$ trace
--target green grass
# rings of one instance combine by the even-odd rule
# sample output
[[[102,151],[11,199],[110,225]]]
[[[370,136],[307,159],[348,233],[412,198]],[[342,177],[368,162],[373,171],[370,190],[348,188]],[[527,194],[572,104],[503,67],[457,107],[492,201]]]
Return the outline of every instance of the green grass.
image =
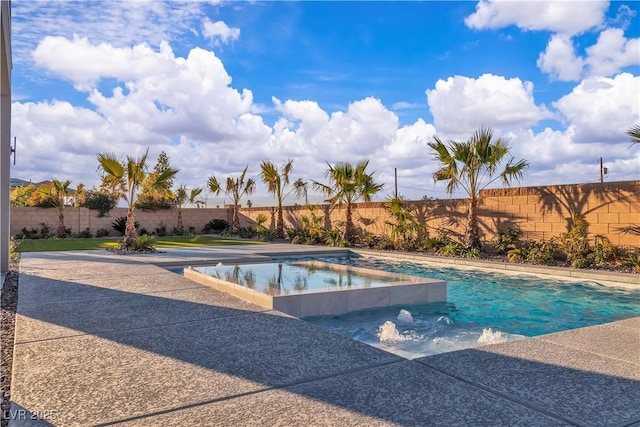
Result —
[[[76,250],[90,250],[103,249],[115,247],[123,239],[119,238],[104,238],[78,239],[71,238],[67,239],[46,239],[24,240],[20,242],[19,252],[63,251]],[[166,237],[156,237],[153,247],[160,248],[189,247],[220,246],[231,245],[258,244],[263,244],[264,242],[249,240],[241,240],[208,236],[195,236],[191,237],[170,236]]]

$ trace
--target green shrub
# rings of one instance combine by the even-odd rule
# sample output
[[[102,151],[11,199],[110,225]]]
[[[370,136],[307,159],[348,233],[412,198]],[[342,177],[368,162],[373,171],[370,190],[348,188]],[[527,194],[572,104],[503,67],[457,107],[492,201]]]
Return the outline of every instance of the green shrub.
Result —
[[[558,252],[558,247],[556,243],[552,241],[529,241],[525,242],[524,257],[527,261],[533,264],[548,265],[548,266],[557,265],[556,253]]]
[[[496,236],[492,242],[493,247],[496,253],[501,254],[506,254],[511,250],[519,247],[519,238],[521,234],[521,230],[509,229],[505,232],[499,231]]]
[[[108,230],[104,228],[101,228],[97,230],[95,236],[97,238],[107,237],[109,234],[109,230]]]
[[[103,217],[107,215],[110,211],[116,207],[117,203],[117,196],[115,195],[102,192],[98,191],[90,190],[85,193],[85,197],[84,201],[82,205],[83,206],[89,209],[98,211],[98,217]]]
[[[156,250],[153,245],[155,241],[155,237],[150,235],[146,234],[137,237],[132,244],[129,249],[136,252],[152,252]]]
[[[463,253],[464,249],[461,245],[455,242],[449,242],[444,246],[439,249],[438,252],[440,255],[454,257],[459,256]]]
[[[93,236],[89,228],[86,228],[86,229],[78,233],[77,236],[79,238],[92,238]]]
[[[238,232],[239,237],[244,238],[253,238],[257,236],[257,232],[256,230],[251,228],[252,227],[241,227]]]
[[[159,226],[155,228],[155,234],[160,237],[162,237],[167,236],[167,230],[166,225],[165,225],[161,222]]]
[[[266,229],[267,228],[264,229],[258,233],[261,241],[270,242],[277,239],[278,235],[276,231],[274,230]]]
[[[112,224],[112,228],[116,231],[124,235],[126,228],[127,217],[123,216],[122,217],[118,217]],[[136,229],[138,229],[140,225],[137,221],[134,221],[134,225]]]
[[[637,271],[640,271],[640,248],[636,248],[634,252],[630,253],[623,261],[623,265],[631,267],[633,268]]]
[[[18,259],[20,255],[20,245],[21,241],[16,239],[13,237],[11,237],[9,243],[9,256],[10,260],[14,261]]]
[[[349,241],[344,238],[340,230],[334,229],[325,231],[323,238],[324,243],[329,246],[334,247],[346,247],[350,246]]]
[[[203,233],[208,234],[222,234],[223,231],[231,227],[227,220],[221,219],[213,219],[206,224],[203,229]]]

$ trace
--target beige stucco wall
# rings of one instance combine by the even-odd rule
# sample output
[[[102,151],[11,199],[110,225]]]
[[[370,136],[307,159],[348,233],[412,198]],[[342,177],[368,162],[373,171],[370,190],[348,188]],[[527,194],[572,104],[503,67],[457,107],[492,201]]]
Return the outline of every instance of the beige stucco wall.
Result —
[[[519,228],[522,232],[522,238],[537,240],[548,239],[567,231],[571,212],[579,213],[589,224],[590,236],[605,235],[613,244],[628,247],[640,247],[640,237],[623,232],[624,228],[633,225],[640,225],[640,181],[512,188],[482,191],[483,200],[479,210],[479,219],[482,236],[487,241],[493,239],[496,230],[505,231],[510,228]],[[466,199],[413,201],[423,222],[428,225],[433,235],[440,226],[454,233],[463,234],[467,223],[468,204]],[[379,234],[390,228],[384,224],[391,220],[382,203],[357,203],[353,215],[355,224],[375,234]],[[284,215],[287,226],[294,226],[302,215],[310,216],[307,207],[287,207]],[[246,221],[262,213],[272,218],[272,208],[243,208],[241,212]],[[344,209],[337,208],[329,215],[333,224],[344,221]],[[322,215],[322,206],[315,213]]]
[[[92,234],[102,227],[110,231],[114,235],[118,234],[112,229],[112,222],[119,217],[127,215],[127,208],[117,208],[111,211],[107,217],[99,218],[97,212],[84,208],[65,208],[63,212],[65,219],[65,226],[75,233],[89,228]],[[54,233],[58,223],[58,210],[54,208],[45,209],[28,207],[20,208],[12,207],[11,235],[19,234],[24,226],[29,230],[33,228],[40,229],[42,223],[46,223]],[[135,218],[141,228],[145,228],[151,233],[163,223],[169,233],[177,224],[177,209],[148,212],[135,210]],[[192,226],[196,228],[197,233],[201,233],[204,225],[213,219],[222,219],[230,221],[231,212],[227,209],[208,209],[183,209],[182,215],[185,228]]]
[[[571,212],[579,213],[589,224],[589,232],[592,237],[598,234],[604,235],[616,245],[626,247],[640,247],[640,237],[622,232],[623,228],[632,225],[640,225],[640,181],[619,182],[539,187],[523,187],[483,191],[483,203],[479,210],[479,220],[483,240],[493,239],[496,230],[504,231],[517,227],[523,232],[522,238],[536,240],[547,239],[567,231]],[[467,221],[467,201],[463,199],[413,201],[423,222],[427,223],[433,236],[438,228],[444,228],[453,233],[464,233]],[[107,218],[97,218],[97,213],[83,208],[66,208],[65,213],[65,224],[75,232],[89,228],[93,234],[99,228],[111,229],[111,224],[116,217],[126,215],[126,209],[114,209]],[[384,224],[391,219],[381,202],[356,204],[353,217],[356,225],[376,234],[387,232],[390,226]],[[57,211],[53,209],[23,208],[12,208],[11,234],[17,234],[23,227],[38,228],[41,222],[46,222],[53,231],[57,223]],[[183,220],[185,227],[194,226],[199,233],[206,223],[214,218],[224,219],[231,222],[231,209],[183,209]],[[147,230],[152,231],[163,222],[170,232],[177,224],[177,210],[154,212],[136,211],[136,220]],[[266,225],[275,228],[275,207],[255,207],[240,209],[241,226],[252,225],[258,214],[265,214],[269,220]],[[296,227],[302,216],[309,216],[309,209],[304,206],[286,206],[284,216],[287,227]],[[316,208],[316,213],[330,220],[325,222],[325,227],[334,227],[344,220],[344,208],[336,208],[327,215],[329,207],[324,205]]]

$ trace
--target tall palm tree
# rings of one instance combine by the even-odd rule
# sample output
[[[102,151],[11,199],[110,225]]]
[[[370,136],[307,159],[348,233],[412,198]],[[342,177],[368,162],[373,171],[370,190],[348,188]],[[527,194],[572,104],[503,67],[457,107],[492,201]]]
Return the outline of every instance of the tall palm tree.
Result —
[[[97,157],[99,164],[98,169],[102,174],[102,180],[103,186],[110,188],[119,198],[125,200],[128,206],[127,220],[123,242],[124,248],[129,248],[136,240],[135,216],[134,211],[139,189],[147,176],[147,166],[148,148],[141,157],[135,158],[128,156],[124,160],[111,153],[99,153]],[[154,175],[154,182],[149,184],[158,188],[162,188],[166,182],[172,180],[179,171],[173,168],[168,168],[160,173]]]
[[[640,124],[635,124],[634,126],[629,129],[626,133],[627,133],[627,135],[631,137],[631,142],[634,144],[640,144]]]
[[[65,205],[70,197],[71,193],[69,188],[71,181],[67,179],[66,181],[62,182],[56,179],[52,179],[50,183],[44,184],[38,188],[39,196],[43,198],[43,203],[48,206],[57,208],[59,214],[58,218],[57,237],[64,238],[66,234],[66,229],[64,221],[64,211]]]
[[[255,191],[256,183],[254,179],[250,178],[245,181],[248,166],[246,166],[240,176],[234,179],[231,177],[227,177],[226,183],[226,187],[223,189],[215,176],[209,177],[207,183],[209,190],[213,193],[218,194],[222,192],[233,200],[233,204],[232,231],[236,232],[240,230],[239,211],[239,206],[241,198],[245,195],[250,195]]]
[[[345,240],[353,242],[355,230],[352,217],[352,204],[361,200],[367,202],[371,201],[372,196],[382,190],[383,184],[375,183],[373,179],[373,172],[369,174],[366,170],[369,160],[360,162],[354,166],[347,162],[341,162],[334,165],[328,164],[328,168],[325,173],[325,176],[329,181],[328,185],[313,181],[314,188],[322,192],[327,198],[325,201],[335,205],[346,204],[346,216],[344,236]]]
[[[178,212],[177,223],[177,229],[180,234],[184,234],[184,228],[182,216],[182,208],[188,203],[193,205],[198,202],[197,197],[202,193],[203,189],[201,188],[192,188],[188,193],[186,186],[184,184],[179,186],[174,195],[174,201]]]
[[[282,204],[284,199],[294,191],[299,195],[300,191],[296,186],[297,180],[292,189],[286,192],[288,186],[290,182],[289,175],[292,169],[293,161],[290,159],[279,168],[270,161],[266,160],[262,161],[261,166],[261,174],[263,182],[266,184],[268,192],[272,193],[276,197],[278,205],[277,209],[276,232],[281,239],[285,237],[284,232],[284,228],[283,209]]]
[[[496,180],[501,179],[505,185],[509,185],[512,178],[520,180],[530,164],[524,159],[514,162],[513,156],[505,165],[503,169],[499,169],[500,165],[505,157],[509,152],[508,139],[500,137],[494,138],[492,129],[481,127],[467,141],[461,142],[451,141],[447,144],[443,143],[436,135],[428,145],[433,150],[435,159],[439,162],[441,167],[433,175],[434,181],[447,181],[446,191],[451,194],[460,187],[465,190],[470,200],[468,215],[467,247],[481,249],[478,225],[478,206],[480,199],[480,191]]]

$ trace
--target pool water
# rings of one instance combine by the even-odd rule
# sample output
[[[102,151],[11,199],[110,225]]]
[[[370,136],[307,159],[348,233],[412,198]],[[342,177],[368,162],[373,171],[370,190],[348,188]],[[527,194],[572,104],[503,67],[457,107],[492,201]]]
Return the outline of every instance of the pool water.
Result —
[[[437,279],[446,280],[448,288],[447,303],[439,303],[365,310],[338,316],[325,316],[304,319],[328,329],[408,358],[412,358],[493,343],[507,341],[615,321],[640,315],[640,290],[609,287],[592,282],[576,282],[525,275],[513,275],[468,269],[460,269],[405,262],[397,262],[367,257],[325,258],[325,261]]]
[[[351,289],[387,286],[391,283],[397,283],[408,280],[402,276],[388,273],[372,274],[362,271],[353,271],[350,266],[346,267],[342,264],[335,268],[328,264],[308,261],[304,262],[285,262],[263,263],[236,265],[224,265],[197,267],[193,267],[193,269],[207,275],[270,295],[282,295],[304,293],[311,291],[328,291],[340,289]]]

